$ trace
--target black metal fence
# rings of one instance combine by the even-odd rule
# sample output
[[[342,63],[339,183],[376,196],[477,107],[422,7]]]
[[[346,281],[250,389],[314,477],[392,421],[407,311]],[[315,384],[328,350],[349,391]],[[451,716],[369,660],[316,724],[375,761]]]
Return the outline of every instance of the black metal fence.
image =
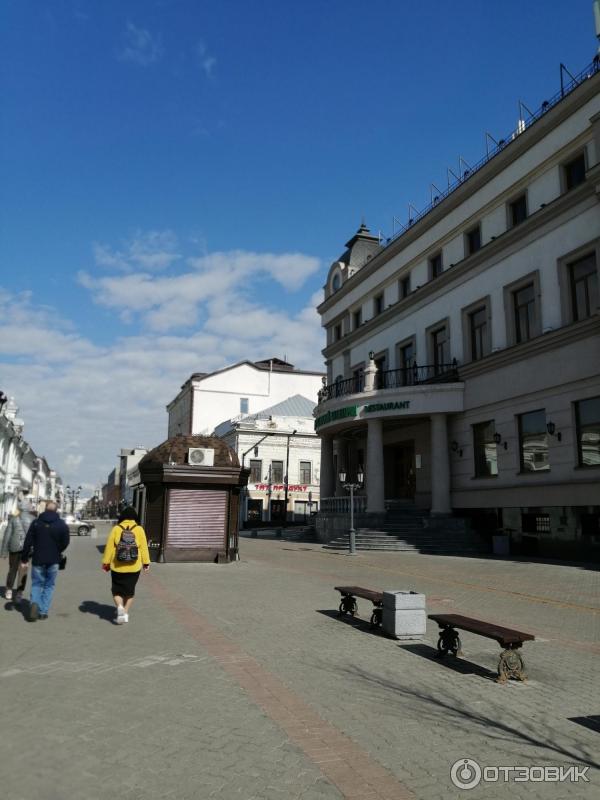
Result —
[[[375,378],[375,386],[376,390],[399,388],[416,385],[451,382],[460,380],[456,359],[452,363],[447,364],[422,365],[414,364],[407,368],[377,372]],[[344,396],[362,393],[364,389],[364,374],[346,379],[337,381],[324,387],[319,393],[319,403]]]

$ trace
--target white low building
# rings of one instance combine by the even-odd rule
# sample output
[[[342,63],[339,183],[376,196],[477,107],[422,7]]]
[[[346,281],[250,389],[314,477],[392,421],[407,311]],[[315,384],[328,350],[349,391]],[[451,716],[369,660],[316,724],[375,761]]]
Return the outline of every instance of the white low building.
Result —
[[[438,196],[397,235],[383,243],[362,226],[330,269],[319,313],[328,336],[325,351],[328,379],[315,416],[321,440],[321,498],[344,495],[337,476],[342,467],[351,479],[364,466],[366,513],[384,515],[391,501],[409,503],[438,515],[461,514],[484,530],[509,529],[522,552],[582,552],[600,541],[600,319],[599,307],[600,227],[600,67],[597,58],[590,66],[493,147],[480,163],[463,171],[453,186]]]
[[[238,416],[217,426],[215,433],[237,452],[240,463],[250,469],[250,474],[245,499],[242,505],[242,521],[250,526],[255,522],[271,522],[275,524],[287,521],[306,522],[319,509],[320,441],[314,430],[314,401],[297,394],[275,405],[251,415]]]
[[[240,415],[254,414],[269,405],[273,405],[297,394],[315,401],[325,373],[298,369],[283,360],[273,358],[257,362],[243,361],[212,373],[194,373],[181,388],[180,392],[168,406],[168,436],[201,434],[210,435],[223,420],[232,419]]]

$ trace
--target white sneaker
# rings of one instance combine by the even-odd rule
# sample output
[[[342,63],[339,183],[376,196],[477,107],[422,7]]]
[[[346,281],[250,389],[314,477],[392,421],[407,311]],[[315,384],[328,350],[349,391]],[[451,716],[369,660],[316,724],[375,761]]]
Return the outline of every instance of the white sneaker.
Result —
[[[129,619],[129,617],[128,613],[124,613],[122,616],[122,623],[128,623]]]
[[[13,596],[13,594],[12,590],[7,588],[5,591],[5,599],[7,600],[11,600]]]
[[[116,616],[116,623],[118,624],[122,624],[126,615],[123,606],[119,606],[117,607]]]

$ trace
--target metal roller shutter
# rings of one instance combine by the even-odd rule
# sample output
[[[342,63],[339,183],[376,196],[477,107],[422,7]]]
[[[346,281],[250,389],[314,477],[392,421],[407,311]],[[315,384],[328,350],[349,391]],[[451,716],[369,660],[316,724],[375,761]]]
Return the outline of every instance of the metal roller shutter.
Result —
[[[168,548],[200,548],[223,549],[225,545],[225,536],[227,513],[227,491],[218,490],[169,489],[168,531]]]

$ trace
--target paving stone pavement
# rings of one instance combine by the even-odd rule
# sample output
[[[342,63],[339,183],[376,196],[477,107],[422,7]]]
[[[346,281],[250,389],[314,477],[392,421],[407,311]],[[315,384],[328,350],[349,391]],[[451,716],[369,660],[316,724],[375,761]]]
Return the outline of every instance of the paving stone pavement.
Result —
[[[600,572],[578,566],[394,553],[372,553],[352,558],[307,544],[242,539],[242,562],[229,565],[179,564],[154,565],[150,574],[142,576],[129,626],[112,625],[108,577],[99,570],[98,538],[73,540],[67,570],[61,574],[50,619],[28,624],[10,602],[1,601],[0,694],[4,714],[0,745],[3,795],[18,800],[102,800],[119,795],[129,800],[218,798],[243,800],[359,798],[363,800],[459,798],[589,798],[598,796],[600,733],[570,720],[600,715],[598,656],[600,652]],[[415,589],[427,593],[429,611],[456,611],[530,630],[537,639],[524,647],[530,681],[500,686],[493,681],[499,649],[496,643],[464,633],[462,659],[433,659],[438,626],[432,624],[423,643],[401,644],[369,631],[370,604],[359,600],[361,619],[348,622],[337,618],[335,584],[358,582],[372,588]],[[449,776],[452,763],[469,757],[483,766],[589,766],[589,783],[484,783],[470,791],[455,789]]]

